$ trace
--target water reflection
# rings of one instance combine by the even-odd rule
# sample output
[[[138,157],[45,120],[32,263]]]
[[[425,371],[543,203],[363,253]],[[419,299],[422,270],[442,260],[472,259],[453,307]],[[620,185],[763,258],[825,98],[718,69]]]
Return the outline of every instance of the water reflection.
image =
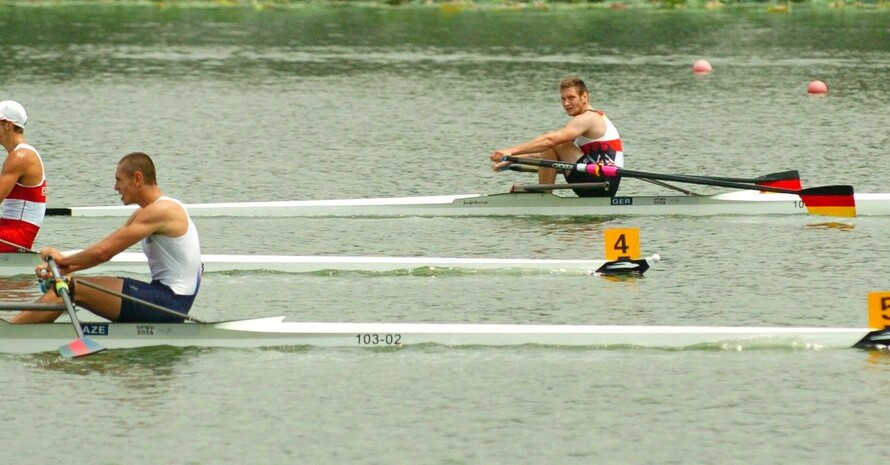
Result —
[[[32,278],[24,277],[0,277],[0,302],[29,302],[38,298],[42,293],[40,290],[36,277]]]
[[[890,371],[890,351],[886,348],[875,348],[867,350],[866,367],[867,370],[872,370],[882,372]]]
[[[81,376],[92,376],[99,375],[113,379],[121,389],[116,390],[120,396],[164,400],[156,394],[164,394],[171,390],[171,386],[179,382],[184,369],[209,349],[161,346],[147,348],[133,349],[107,350],[96,354],[75,359],[65,359],[56,352],[51,352],[21,356],[24,365],[34,370]]]

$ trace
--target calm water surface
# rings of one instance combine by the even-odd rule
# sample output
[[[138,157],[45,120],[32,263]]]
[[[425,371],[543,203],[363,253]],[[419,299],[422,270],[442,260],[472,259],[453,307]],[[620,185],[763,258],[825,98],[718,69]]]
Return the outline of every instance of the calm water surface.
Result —
[[[53,206],[108,205],[120,202],[112,187],[115,162],[130,150],[153,154],[165,192],[191,202],[374,197],[504,191],[512,182],[532,182],[528,175],[489,172],[487,153],[565,124],[555,84],[567,74],[580,74],[591,87],[595,105],[608,113],[625,137],[628,167],[645,171],[743,176],[798,168],[806,185],[850,183],[860,192],[886,192],[890,32],[885,11],[806,11],[771,16],[760,10],[699,12],[569,10],[441,12],[435,9],[310,8],[293,11],[109,7],[33,8],[1,6],[0,96],[21,101],[29,110],[28,139],[45,155]],[[431,464],[524,463],[858,463],[885,458],[890,449],[873,418],[885,408],[890,355],[852,350],[591,350],[422,347],[399,350],[293,349],[232,351],[159,348],[109,353],[69,362],[54,354],[0,357],[7,395],[0,444],[9,463],[182,464],[232,463]],[[887,218],[854,218],[852,230],[809,228],[823,219],[802,217],[520,218],[272,219],[197,219],[205,253],[241,253],[600,258],[605,228],[640,227],[644,254],[659,253],[664,259],[642,279],[614,281],[578,275],[464,272],[291,274],[236,273],[207,275],[194,315],[209,320],[283,314],[294,320],[640,324],[864,326],[866,292],[887,288]],[[37,241],[42,245],[82,247],[106,235],[120,220],[51,217]],[[23,301],[38,295],[31,279],[0,279],[4,294]],[[621,188],[625,194],[665,192],[652,184],[626,179]],[[822,99],[806,96],[806,84],[815,78],[827,82],[831,93]],[[694,77],[690,64],[699,57],[712,61],[714,74]]]

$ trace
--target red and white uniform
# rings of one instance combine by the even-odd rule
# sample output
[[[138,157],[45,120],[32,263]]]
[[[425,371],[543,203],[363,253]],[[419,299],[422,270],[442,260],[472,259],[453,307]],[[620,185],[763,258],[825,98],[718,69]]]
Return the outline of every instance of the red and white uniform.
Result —
[[[44,176],[40,183],[33,186],[27,186],[17,183],[2,204],[2,211],[0,211],[0,237],[7,241],[27,248],[31,248],[43,222],[46,210],[46,178],[44,169]],[[42,159],[34,147],[27,144],[20,144],[13,150],[24,149],[33,151],[37,155],[43,168]],[[13,252],[18,250],[4,244],[0,244],[0,252]]]
[[[623,153],[622,142],[617,129],[603,112],[596,110],[585,110],[595,112],[601,116],[605,122],[606,128],[605,134],[601,137],[595,140],[580,136],[575,139],[575,143],[584,154],[587,161],[582,161],[588,163],[600,163],[614,165],[619,167],[623,167]]]

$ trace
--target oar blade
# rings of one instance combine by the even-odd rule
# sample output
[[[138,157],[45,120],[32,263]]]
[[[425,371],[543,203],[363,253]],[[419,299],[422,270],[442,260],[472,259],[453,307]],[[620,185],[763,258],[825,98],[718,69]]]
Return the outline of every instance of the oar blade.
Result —
[[[797,190],[801,190],[802,187],[798,170],[791,170],[789,171],[773,173],[761,177],[755,180],[757,185],[761,186]]]
[[[853,187],[848,185],[834,185],[817,187],[800,190],[798,194],[801,198],[810,214],[825,216],[844,217],[856,217],[856,211],[854,193]]]
[[[106,348],[89,338],[85,337],[83,338],[75,339],[75,340],[59,347],[60,353],[64,358],[75,358],[90,355],[105,350]]]

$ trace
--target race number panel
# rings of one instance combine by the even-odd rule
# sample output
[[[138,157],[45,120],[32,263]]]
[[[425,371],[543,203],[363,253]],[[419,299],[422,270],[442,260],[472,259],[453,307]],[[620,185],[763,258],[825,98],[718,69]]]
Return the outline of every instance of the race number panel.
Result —
[[[607,229],[605,232],[605,258],[610,261],[622,258],[636,259],[640,259],[640,251],[639,228],[626,228],[624,229]]]

